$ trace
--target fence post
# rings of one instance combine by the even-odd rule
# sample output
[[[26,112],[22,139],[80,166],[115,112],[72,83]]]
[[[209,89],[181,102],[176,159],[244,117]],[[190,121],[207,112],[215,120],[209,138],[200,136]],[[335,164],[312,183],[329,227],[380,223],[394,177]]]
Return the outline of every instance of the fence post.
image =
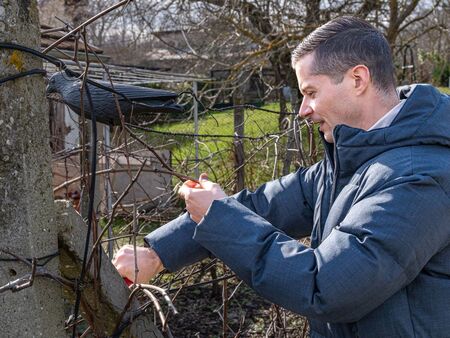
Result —
[[[244,189],[245,173],[244,165],[245,159],[244,146],[242,136],[244,136],[244,109],[239,106],[243,104],[243,97],[242,92],[238,90],[235,94],[233,102],[237,106],[234,110],[234,133],[235,137],[233,142],[234,146],[234,167],[236,172],[236,176],[235,193],[243,189]]]
[[[193,106],[194,112],[193,110],[194,122],[194,132],[195,136],[194,136],[195,158],[195,162],[194,175],[197,179],[199,176],[199,149],[198,136],[197,136],[199,131],[198,116],[198,103],[196,97],[197,99],[198,89],[198,85],[196,81],[194,81],[193,84],[193,92],[195,96],[194,99]]]
[[[289,118],[289,126],[291,129],[288,134],[288,138],[286,148],[286,154],[283,161],[282,176],[286,175],[290,173],[290,169],[292,161],[292,153],[295,143],[294,129],[293,126],[294,120],[294,116],[291,115]],[[294,112],[298,112],[300,106],[300,102],[299,91],[292,87],[290,93],[291,103]]]
[[[103,125],[104,149],[104,169],[106,170],[110,169],[110,164],[109,153],[111,149],[111,127],[108,125]],[[112,209],[112,189],[111,184],[110,177],[109,173],[106,173],[103,179],[104,180],[104,184],[106,203],[106,214],[109,216]],[[114,242],[109,240],[108,245],[108,254],[111,260],[112,259],[114,250],[113,247]],[[113,234],[112,227],[109,227],[108,232],[108,239],[113,238]],[[108,82],[108,77],[106,71],[103,74],[103,80]]]

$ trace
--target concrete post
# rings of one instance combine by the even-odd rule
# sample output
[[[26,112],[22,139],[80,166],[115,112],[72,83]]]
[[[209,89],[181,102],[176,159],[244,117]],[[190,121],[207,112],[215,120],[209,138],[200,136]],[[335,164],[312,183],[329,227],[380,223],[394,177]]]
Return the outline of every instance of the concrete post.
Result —
[[[51,184],[48,107],[45,97],[45,87],[42,75],[34,75],[0,85],[0,249],[8,251],[26,258],[41,257],[58,252],[57,233]],[[38,277],[34,281],[33,286],[14,293],[7,291],[0,293],[0,320],[2,337],[65,337],[63,301],[61,288],[55,281]],[[0,41],[17,43],[39,50],[39,37],[38,10],[35,0],[2,0],[0,4]],[[42,61],[23,52],[0,49],[0,77],[16,74],[23,71],[42,67]],[[0,252],[0,287],[31,272],[30,268],[22,262],[3,260],[10,257]],[[58,274],[58,256],[44,266],[54,273]]]
[[[99,257],[101,269],[97,274],[93,266],[88,270],[82,295],[81,308],[80,312],[89,324],[94,337],[112,337],[118,322],[130,296],[130,291],[108,257],[104,254],[100,254]],[[69,204],[59,200],[56,204],[56,222],[59,226],[60,268],[61,275],[67,279],[72,280],[80,275],[85,244],[84,240],[87,225],[82,218]],[[121,337],[140,338],[164,338],[158,330],[153,323],[153,317],[150,312],[133,319],[131,325],[122,332]],[[134,298],[129,309],[122,318],[122,322],[129,320],[138,313],[138,309],[141,304]],[[74,291],[68,290],[64,294],[73,303],[76,295]],[[92,248],[92,236],[89,247]],[[93,279],[98,279],[96,283]]]

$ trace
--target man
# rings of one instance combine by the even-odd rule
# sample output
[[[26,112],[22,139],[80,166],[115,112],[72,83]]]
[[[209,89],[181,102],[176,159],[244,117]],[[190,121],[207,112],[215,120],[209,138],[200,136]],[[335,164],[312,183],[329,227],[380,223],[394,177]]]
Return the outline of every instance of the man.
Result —
[[[199,184],[187,181],[180,190],[189,212],[148,235],[145,241],[151,247],[138,250],[139,278],[148,279],[164,266],[172,272],[211,254],[221,259],[241,278],[262,296],[309,319],[312,337],[450,337],[450,99],[429,85],[419,85],[405,89],[398,95],[395,89],[393,64],[388,44],[380,32],[362,20],[350,17],[340,17],[313,31],[293,52],[292,63],[297,75],[300,90],[304,96],[299,114],[317,123],[323,136],[326,156],[321,162],[275,181],[267,183],[254,192],[244,191],[227,198],[219,186],[201,176]],[[132,250],[124,248],[116,257],[115,264],[124,276],[134,279],[134,258]],[[295,239],[311,235],[311,247],[306,247]]]

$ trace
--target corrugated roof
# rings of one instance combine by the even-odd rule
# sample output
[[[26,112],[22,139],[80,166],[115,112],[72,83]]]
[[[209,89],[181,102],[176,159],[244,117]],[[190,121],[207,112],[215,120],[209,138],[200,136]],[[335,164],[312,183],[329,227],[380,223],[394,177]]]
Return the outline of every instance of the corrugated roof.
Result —
[[[41,25],[41,47],[46,48],[59,39],[64,36],[67,32],[63,31],[63,27],[58,28],[52,27],[45,25]],[[72,36],[73,37],[69,37],[64,41],[58,45],[58,49],[66,50],[74,52],[76,48],[80,52],[85,52],[85,48],[84,43],[80,43],[76,44],[76,39]],[[103,50],[89,43],[89,47],[97,54],[103,54],[104,52]]]
[[[120,83],[136,85],[141,85],[155,83],[171,83],[192,82],[197,81],[206,82],[212,79],[189,74],[182,74],[151,70],[146,68],[130,65],[117,65],[107,64],[109,57],[105,55],[103,50],[97,47],[90,45],[90,49],[96,54],[89,52],[88,55],[89,60],[88,77],[94,80],[107,80],[108,76],[102,63],[107,67],[109,75],[114,83]],[[75,44],[75,37],[68,37],[67,41],[62,42],[56,49],[51,50],[49,54],[60,59],[67,65],[69,69],[79,72],[83,71],[86,66],[85,57],[86,55],[83,43]],[[63,28],[54,28],[45,25],[41,25],[41,46],[44,48],[49,46],[60,38],[65,35]],[[48,62],[44,62],[44,68],[51,74],[60,70],[56,66]],[[75,49],[77,49],[77,58],[78,62],[73,61],[75,54]]]

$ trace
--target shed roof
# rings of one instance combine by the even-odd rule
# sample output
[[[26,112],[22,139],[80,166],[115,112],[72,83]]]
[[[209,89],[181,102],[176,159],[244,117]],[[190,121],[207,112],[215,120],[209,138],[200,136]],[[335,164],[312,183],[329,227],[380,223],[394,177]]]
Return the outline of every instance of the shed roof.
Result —
[[[203,82],[212,80],[206,77],[189,74],[172,73],[159,70],[150,69],[133,65],[119,65],[107,64],[110,59],[99,47],[89,45],[89,49],[93,52],[88,53],[89,64],[88,73],[89,78],[96,80],[106,80],[110,78],[115,83],[121,83],[135,85],[140,85],[156,83],[171,83],[194,82],[198,81]],[[69,69],[80,72],[84,70],[86,66],[85,59],[86,55],[83,43],[76,43],[75,37],[68,37],[67,41],[63,41],[57,48],[51,50],[49,54],[60,59],[67,65]],[[45,48],[49,46],[60,38],[65,34],[61,28],[54,28],[45,25],[41,25],[41,47]],[[56,66],[48,62],[44,62],[44,68],[51,74],[59,70]],[[75,60],[75,48],[77,51],[77,63]]]

